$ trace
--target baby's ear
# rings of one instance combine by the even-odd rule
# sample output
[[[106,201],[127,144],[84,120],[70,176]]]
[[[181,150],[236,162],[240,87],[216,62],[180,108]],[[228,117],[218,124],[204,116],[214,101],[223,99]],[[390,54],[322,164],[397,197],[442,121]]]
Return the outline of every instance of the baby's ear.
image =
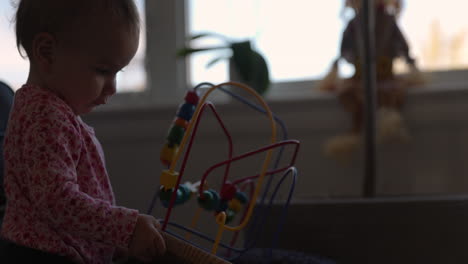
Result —
[[[45,71],[50,71],[52,64],[54,60],[54,55],[56,48],[56,40],[54,36],[49,33],[40,33],[36,35],[33,41],[32,46],[32,53],[34,61]]]

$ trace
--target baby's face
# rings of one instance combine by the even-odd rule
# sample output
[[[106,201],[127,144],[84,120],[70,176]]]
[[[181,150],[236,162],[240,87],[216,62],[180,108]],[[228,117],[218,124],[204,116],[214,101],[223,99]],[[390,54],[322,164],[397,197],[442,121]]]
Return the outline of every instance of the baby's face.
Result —
[[[59,43],[54,63],[52,66],[49,82],[49,86],[59,94],[71,107],[77,115],[88,113],[95,107],[102,104],[105,104],[109,97],[116,93],[116,74],[129,63],[136,53],[139,43],[139,33],[132,33],[125,27],[116,22],[103,19],[94,19],[95,21],[84,22],[74,31],[67,33],[68,37]]]

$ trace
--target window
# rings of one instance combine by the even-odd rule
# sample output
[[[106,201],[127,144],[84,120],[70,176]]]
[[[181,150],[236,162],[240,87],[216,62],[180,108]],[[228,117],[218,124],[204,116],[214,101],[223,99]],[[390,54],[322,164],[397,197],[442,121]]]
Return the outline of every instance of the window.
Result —
[[[295,82],[300,82],[321,79],[328,70],[331,63],[337,55],[343,29],[352,12],[343,12],[343,1],[320,1],[298,0],[286,2],[279,0],[205,0],[203,1],[189,1],[189,35],[205,32],[213,32],[222,34],[234,39],[252,39],[255,47],[265,56],[269,64],[272,81],[278,83],[288,83],[293,87]],[[468,4],[455,0],[448,0],[441,8],[440,3],[432,1],[403,1],[403,9],[398,21],[409,43],[412,55],[416,58],[422,71],[443,71],[468,68],[468,22],[462,18]],[[204,54],[195,55],[190,59],[191,83],[198,83],[204,81],[222,82],[228,79],[227,62],[222,63],[207,69],[205,65],[213,56],[211,51]],[[199,46],[205,46],[219,44],[210,39],[193,42]],[[350,75],[353,70],[348,64],[340,68],[342,76]]]
[[[140,14],[141,20],[141,24],[140,43],[139,47],[135,56],[130,63],[130,64],[125,67],[123,72],[120,72],[117,77],[118,92],[140,92],[146,89],[147,85],[146,71],[145,67],[146,45],[146,22],[145,15],[144,0],[136,0],[135,2],[137,5]]]
[[[14,24],[10,22],[14,19],[14,9],[9,1],[0,1],[0,40],[0,52],[1,56],[0,65],[0,78],[9,84],[16,90],[26,81],[29,69],[29,60],[21,58],[16,47],[16,40],[14,30]],[[137,0],[136,2],[142,18],[142,29],[140,37],[140,45],[136,55],[130,64],[121,72],[117,75],[118,92],[140,92],[144,90],[146,86],[146,72],[144,67],[146,43],[146,37],[144,9],[144,0]]]
[[[318,78],[325,73],[331,60],[336,56],[341,32],[343,27],[340,17],[341,3],[337,1],[324,1],[319,6],[315,1],[305,0],[298,0],[290,2],[275,0],[232,0],[210,1],[189,1],[189,34],[195,34],[203,32],[213,32],[221,34],[235,40],[251,39],[255,47],[264,55],[268,62],[272,81],[279,82]],[[212,51],[205,54],[195,54],[190,61],[192,83],[197,83],[206,80],[220,82],[227,80],[227,61],[208,69],[204,66],[213,56]],[[210,39],[202,40],[193,43],[201,47],[219,44]]]
[[[468,68],[468,21],[463,19],[466,15],[465,11],[468,7],[468,3],[463,1],[451,0],[446,0],[442,6],[436,1],[425,1],[423,2],[406,0],[400,21],[401,27],[405,34],[411,46],[414,55],[417,59],[422,70],[429,71],[464,69]]]
[[[29,67],[27,60],[22,59],[17,51],[13,25],[11,23],[13,16],[13,9],[11,6],[10,1],[0,1],[0,53],[0,79],[6,82],[16,90],[24,83],[27,78]]]

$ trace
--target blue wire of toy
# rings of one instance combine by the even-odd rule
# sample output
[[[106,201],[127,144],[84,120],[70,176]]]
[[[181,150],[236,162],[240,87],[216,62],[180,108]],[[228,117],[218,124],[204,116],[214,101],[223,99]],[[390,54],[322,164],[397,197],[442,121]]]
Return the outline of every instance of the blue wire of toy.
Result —
[[[292,181],[287,200],[285,205],[282,210],[276,233],[273,239],[271,247],[267,250],[267,257],[272,258],[272,251],[279,246],[280,235],[282,232],[285,225],[287,213],[293,193],[295,188],[297,177],[297,169],[294,167],[290,167],[284,174],[280,181],[276,186],[275,191],[274,191],[267,210],[270,210],[275,197],[282,183],[291,172],[292,174]]]
[[[157,190],[154,194],[149,207],[147,211],[148,216],[149,215],[152,215],[152,212],[155,205],[158,199],[158,192]]]
[[[276,184],[275,189],[272,194],[269,201],[268,205],[264,209],[265,212],[270,211],[273,204],[274,199],[278,193],[279,189],[283,182],[290,173],[292,173],[292,181],[291,186],[289,190],[288,197],[280,215],[280,219],[275,233],[273,238],[272,243],[270,248],[266,249],[265,257],[270,259],[273,257],[272,253],[273,249],[277,248],[279,244],[280,236],[283,230],[286,221],[287,211],[289,207],[295,187],[297,178],[297,169],[294,167],[290,167],[283,175],[279,182]],[[245,251],[253,247],[254,242],[250,245],[245,247]],[[228,260],[233,261],[241,255],[240,253],[239,255]],[[251,227],[250,230],[255,229]]]

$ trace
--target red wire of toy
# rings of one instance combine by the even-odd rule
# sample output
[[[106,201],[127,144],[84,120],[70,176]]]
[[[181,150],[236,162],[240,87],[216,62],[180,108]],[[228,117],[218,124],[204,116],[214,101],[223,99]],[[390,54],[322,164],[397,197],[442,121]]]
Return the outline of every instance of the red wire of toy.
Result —
[[[285,170],[294,165],[300,145],[299,141],[295,140],[287,140],[272,144],[265,147],[249,152],[245,153],[241,155],[216,164],[209,168],[207,170],[202,177],[199,192],[200,196],[203,191],[202,185],[203,186],[209,173],[216,168],[227,164],[231,164],[231,162],[239,160],[271,149],[285,145],[292,144],[296,145],[296,147],[290,164],[286,167],[266,172],[266,175],[277,173]],[[238,184],[244,181],[250,180],[259,177],[259,173],[258,175],[242,178],[237,180],[232,183],[234,184]]]

